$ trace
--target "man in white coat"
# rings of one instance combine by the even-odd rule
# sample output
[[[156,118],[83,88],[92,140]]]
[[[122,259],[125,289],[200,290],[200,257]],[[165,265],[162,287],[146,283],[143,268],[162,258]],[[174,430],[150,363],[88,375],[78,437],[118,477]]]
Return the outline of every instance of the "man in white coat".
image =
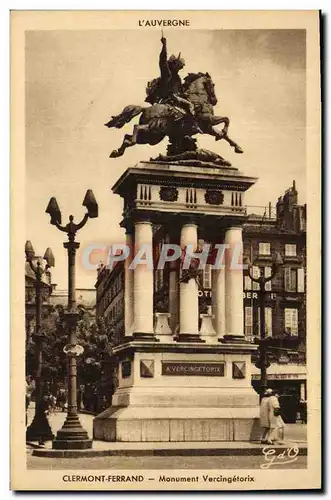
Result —
[[[274,391],[273,390],[268,400],[269,406],[269,420],[270,422],[269,431],[267,435],[267,441],[272,443],[276,440],[278,431],[280,415],[280,406],[279,401],[277,396],[276,396]]]
[[[277,418],[279,414],[280,405],[278,399],[275,395],[273,389],[267,389],[265,392],[261,401],[260,410],[260,424],[263,430],[263,433],[261,439],[261,444],[273,444],[272,440],[276,429],[277,429]]]
[[[268,440],[268,436],[270,432],[269,406],[269,400],[272,394],[272,389],[267,389],[263,395],[260,406],[260,423],[261,427],[263,430],[261,439],[261,443],[264,444],[273,444]]]

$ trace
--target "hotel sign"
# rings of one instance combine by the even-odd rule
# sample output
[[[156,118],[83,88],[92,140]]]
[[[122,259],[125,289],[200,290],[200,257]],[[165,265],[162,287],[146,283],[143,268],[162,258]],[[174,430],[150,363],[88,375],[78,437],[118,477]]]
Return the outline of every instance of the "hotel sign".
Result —
[[[224,376],[225,367],[225,363],[203,363],[199,362],[195,363],[189,362],[162,362],[162,375],[189,376]]]
[[[243,291],[243,299],[249,299],[258,300],[259,297],[258,292],[245,291],[244,293]],[[198,296],[200,297],[211,298],[212,296],[212,291],[210,290],[199,290],[198,292]],[[275,300],[277,295],[273,292],[269,292],[266,296],[267,299]]]
[[[304,374],[287,373],[277,374],[269,374],[268,372],[268,379],[271,380],[278,380],[278,379],[282,380],[291,379],[289,380],[298,379],[306,379],[306,375]],[[252,377],[253,380],[258,380],[260,379],[260,375],[256,374],[253,374]]]

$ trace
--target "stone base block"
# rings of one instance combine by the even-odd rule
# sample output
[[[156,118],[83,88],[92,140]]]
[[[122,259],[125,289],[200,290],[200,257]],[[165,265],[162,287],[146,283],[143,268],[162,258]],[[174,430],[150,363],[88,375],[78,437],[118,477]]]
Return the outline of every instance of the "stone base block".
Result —
[[[208,387],[191,389],[182,387],[180,391],[175,387],[162,388],[156,387],[130,387],[117,390],[113,397],[113,405],[117,407],[125,407],[129,406],[138,407],[142,406],[145,407],[156,408],[162,407],[167,408],[185,407],[192,408],[204,408],[208,407],[215,408],[239,408],[258,407],[259,403],[259,395],[250,387],[238,388],[224,388],[224,389]]]
[[[52,445],[53,449],[60,450],[80,450],[91,449],[92,447],[92,440],[88,439],[82,440],[59,440],[57,439],[53,441]]]
[[[232,441],[249,441],[258,439],[259,425],[256,408],[148,408],[131,407],[127,408],[111,407],[94,419],[93,428],[93,435],[94,439],[109,441],[134,442],[199,442]]]

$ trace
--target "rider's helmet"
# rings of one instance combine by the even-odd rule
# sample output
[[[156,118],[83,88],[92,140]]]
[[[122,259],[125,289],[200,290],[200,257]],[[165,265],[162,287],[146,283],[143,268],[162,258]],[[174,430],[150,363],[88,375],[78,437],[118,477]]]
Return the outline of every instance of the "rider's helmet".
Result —
[[[168,63],[171,70],[179,71],[180,70],[185,67],[185,61],[182,57],[181,59],[181,53],[179,53],[176,57],[173,53],[168,60]]]

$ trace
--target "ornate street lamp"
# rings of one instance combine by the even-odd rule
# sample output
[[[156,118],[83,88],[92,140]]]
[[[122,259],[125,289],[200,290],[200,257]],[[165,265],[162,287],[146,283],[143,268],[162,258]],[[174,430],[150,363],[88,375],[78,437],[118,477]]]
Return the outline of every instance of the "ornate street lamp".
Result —
[[[260,329],[259,352],[259,359],[256,365],[260,370],[260,395],[262,396],[267,388],[267,369],[270,365],[268,359],[267,353],[268,345],[268,338],[266,337],[265,324],[265,301],[266,291],[265,284],[273,279],[283,264],[281,256],[278,252],[274,257],[270,276],[266,277],[265,274],[265,266],[260,267],[260,276],[256,279],[251,273],[253,267],[248,256],[244,260],[245,264],[248,265],[248,271],[250,279],[260,285],[259,290],[260,321]]]
[[[64,226],[61,225],[61,213],[58,205],[56,199],[52,196],[45,212],[51,216],[51,224],[56,226],[59,230],[68,234],[68,242],[63,243],[68,255],[68,309],[65,314],[66,325],[68,333],[68,344],[65,346],[64,351],[68,357],[68,407],[66,419],[62,427],[58,432],[53,444],[53,449],[87,449],[92,447],[92,441],[82,426],[79,419],[77,409],[77,363],[76,358],[83,353],[83,347],[77,344],[76,335],[76,331],[79,314],[76,305],[75,274],[75,263],[76,251],[80,245],[75,239],[77,231],[84,227],[88,219],[98,217],[98,206],[93,193],[90,188],[86,193],[83,204],[87,209],[87,212],[80,223],[74,224],[74,217],[70,215],[68,224]]]
[[[35,252],[30,241],[26,241],[25,248],[26,259],[35,276],[35,297],[36,319],[35,333],[32,335],[36,346],[36,358],[37,362],[36,381],[36,389],[35,414],[32,422],[26,432],[26,441],[38,441],[40,445],[46,441],[53,440],[54,436],[46,416],[43,402],[44,392],[43,369],[43,344],[46,338],[42,330],[41,324],[42,316],[42,276],[47,273],[48,269],[55,266],[55,260],[51,249],[48,247],[43,258],[47,264],[43,268],[41,259],[37,258],[36,263],[34,263],[35,257]]]

